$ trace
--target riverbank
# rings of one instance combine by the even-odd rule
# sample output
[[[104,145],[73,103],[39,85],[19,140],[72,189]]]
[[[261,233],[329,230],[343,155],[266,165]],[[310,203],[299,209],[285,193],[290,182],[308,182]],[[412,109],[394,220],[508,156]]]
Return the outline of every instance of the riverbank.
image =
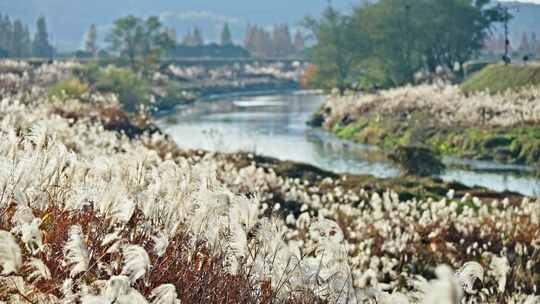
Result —
[[[119,96],[119,101],[125,111],[136,112],[142,107],[146,111],[154,113],[171,111],[177,106],[189,104],[197,100],[206,99],[215,95],[238,94],[256,91],[292,90],[299,89],[299,79],[306,67],[306,63],[296,62],[253,62],[249,61],[237,63],[233,61],[218,62],[209,66],[195,61],[178,65],[173,62],[153,67],[136,72],[122,66],[115,65],[110,61],[93,61],[85,62],[71,61],[57,62],[50,64],[43,62],[38,64],[27,62],[10,60],[2,62],[0,73],[16,77],[22,76],[28,82],[32,82],[37,71],[49,69],[53,65],[66,67],[55,71],[62,73],[46,81],[50,96],[62,100],[73,98],[80,98],[91,91],[103,93],[112,93]]]
[[[341,138],[361,143],[376,145],[390,151],[400,146],[423,146],[442,156],[455,156],[467,159],[496,161],[505,164],[513,164],[537,167],[540,163],[540,91],[537,87],[489,95],[481,93],[466,95],[457,87],[447,86],[423,85],[416,87],[405,87],[362,96],[329,97],[326,103],[312,119],[312,124],[320,126],[336,134]]]

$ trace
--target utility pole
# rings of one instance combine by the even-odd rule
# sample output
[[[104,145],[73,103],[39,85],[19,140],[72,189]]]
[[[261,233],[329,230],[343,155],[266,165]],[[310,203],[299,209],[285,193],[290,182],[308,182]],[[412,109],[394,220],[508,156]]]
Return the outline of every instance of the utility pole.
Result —
[[[517,7],[502,6],[500,2],[498,5],[499,11],[500,9],[503,13],[504,30],[505,38],[505,52],[503,56],[503,60],[505,63],[507,65],[511,63],[510,50],[509,29],[509,22],[511,17],[510,14],[510,10],[514,11],[519,12],[519,8]]]

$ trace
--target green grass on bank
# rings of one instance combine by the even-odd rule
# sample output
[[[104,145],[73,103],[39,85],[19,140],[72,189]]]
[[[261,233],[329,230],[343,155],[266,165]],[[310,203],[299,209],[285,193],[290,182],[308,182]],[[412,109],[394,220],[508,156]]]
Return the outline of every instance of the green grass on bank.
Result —
[[[445,127],[439,128],[436,124],[428,123],[424,113],[413,113],[413,118],[406,121],[399,121],[391,117],[376,118],[372,117],[364,117],[346,126],[335,125],[332,130],[339,137],[346,140],[351,140],[359,143],[375,145],[389,151],[393,151],[400,146],[418,145],[427,147],[437,154],[442,155],[455,156],[473,159],[497,161],[503,163],[536,166],[540,165],[540,127],[533,125],[516,126],[507,128],[469,128],[461,127],[449,128]]]
[[[528,65],[514,65],[494,64],[486,67],[473,75],[460,86],[463,92],[467,94],[482,91],[487,91],[493,94],[505,91],[509,89],[513,90],[529,86],[540,86],[540,65],[536,63],[531,63]]]

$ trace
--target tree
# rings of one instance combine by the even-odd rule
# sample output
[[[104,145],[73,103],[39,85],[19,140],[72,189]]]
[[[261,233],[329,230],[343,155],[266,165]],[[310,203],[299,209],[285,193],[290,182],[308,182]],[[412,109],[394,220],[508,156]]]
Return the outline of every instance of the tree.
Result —
[[[200,46],[204,45],[204,41],[201,30],[197,27],[195,27],[193,33],[192,37],[193,41],[193,45],[196,46]]]
[[[27,25],[25,25],[24,28],[22,41],[23,49],[22,57],[30,57],[32,54],[32,43],[30,31]]]
[[[296,52],[300,52],[304,51],[305,47],[305,39],[302,33],[298,30],[295,35],[294,37],[293,46],[296,51]]]
[[[427,55],[426,65],[432,73],[439,65],[453,70],[456,65],[463,73],[463,64],[478,53],[483,48],[483,43],[490,33],[490,29],[495,22],[501,22],[506,16],[499,9],[490,7],[490,0],[442,0],[433,2],[424,0],[417,8],[418,12],[412,12],[417,16],[429,14],[432,18],[422,18],[419,26],[429,28],[425,35],[420,35],[420,51]],[[414,5],[410,10],[415,10]]]
[[[221,45],[224,46],[228,46],[233,45],[232,36],[228,23],[225,23],[222,30],[221,35]]]
[[[30,34],[27,26],[24,25],[21,20],[16,20],[12,23],[9,17],[0,15],[0,47],[3,51],[3,55],[9,57],[14,57],[18,58],[29,57],[31,54],[31,43]]]
[[[165,30],[170,40],[176,45],[177,39],[177,33],[175,29],[173,28],[169,28]]]
[[[129,16],[115,20],[114,27],[107,37],[107,40],[110,44],[111,51],[122,57],[128,58],[129,64],[133,70],[137,70],[137,63],[142,69],[158,60],[174,47],[174,43],[165,30],[164,31],[158,17],[150,17],[145,20],[133,16]]]
[[[250,24],[248,24],[246,31],[246,33],[244,39],[244,48],[251,52],[255,47],[255,37],[256,27]]]
[[[293,52],[293,47],[289,28],[287,24],[283,24],[274,26],[272,39],[273,49],[272,47],[273,52],[272,56],[280,58],[290,56]]]
[[[0,14],[0,49],[4,50],[4,53],[8,56],[10,56],[13,50],[13,25],[8,15],[2,16]]]
[[[399,85],[413,81],[415,73],[423,69],[433,73],[439,67],[445,67],[453,71],[457,65],[462,73],[462,65],[480,51],[493,23],[500,21],[503,15],[496,7],[489,6],[489,0],[381,0],[376,2],[356,8],[354,14],[356,30],[363,31],[367,34],[367,38],[374,47],[370,55],[372,62],[378,62],[378,69],[388,76],[385,81],[387,85]]]
[[[53,53],[53,48],[49,41],[49,37],[48,35],[46,22],[44,17],[40,17],[37,22],[37,28],[33,42],[33,56],[40,58],[47,58],[52,57]]]
[[[183,38],[182,43],[183,45],[191,47],[195,47],[204,45],[204,41],[202,35],[202,34],[199,28],[195,27],[192,31],[188,31],[184,37]]]
[[[369,4],[356,8],[353,17],[352,25],[359,31],[365,33],[365,38],[373,47],[370,53],[366,56],[372,64],[373,73],[379,73],[387,75],[380,85],[398,85],[412,80],[414,73],[421,69],[423,65],[421,53],[414,51],[418,49],[418,33],[422,31],[419,22],[412,13],[418,11],[412,9],[411,0],[382,0],[374,4]]]
[[[304,22],[305,27],[312,33],[316,43],[311,53],[311,59],[317,68],[317,78],[316,83],[325,88],[338,88],[342,95],[349,85],[352,80],[350,76],[360,60],[366,51],[367,43],[363,43],[356,34],[360,32],[353,25],[353,19],[349,16],[343,15],[330,6],[323,13],[320,19],[307,18]]]
[[[272,37],[270,33],[264,29],[260,27],[256,27],[254,38],[254,49],[252,50],[253,54],[257,57],[264,58],[270,57],[274,55],[273,48],[273,42]]]
[[[98,39],[97,33],[97,29],[95,24],[92,24],[86,36],[85,45],[85,50],[89,53],[94,57],[96,56],[98,51],[97,46],[97,37]]]
[[[24,27],[21,21],[20,20],[16,20],[13,25],[12,44],[11,50],[10,52],[12,57],[21,58],[23,57],[25,52],[24,37]]]

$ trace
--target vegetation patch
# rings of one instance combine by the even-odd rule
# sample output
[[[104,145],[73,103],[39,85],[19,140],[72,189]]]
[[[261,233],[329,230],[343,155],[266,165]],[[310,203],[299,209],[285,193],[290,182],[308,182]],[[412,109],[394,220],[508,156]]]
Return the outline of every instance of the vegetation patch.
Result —
[[[512,65],[494,64],[486,67],[473,75],[460,86],[464,93],[468,94],[485,91],[492,94],[499,93],[509,90],[518,90],[518,89],[530,86],[540,86],[540,66],[534,64],[528,65]]]
[[[445,167],[443,163],[439,159],[430,149],[416,146],[400,146],[390,155],[390,159],[396,162],[401,167],[401,171],[406,175],[414,175],[426,177],[441,174]]]
[[[149,92],[150,94],[149,84],[144,79],[139,77],[132,71],[128,69],[109,66],[99,72],[99,75],[95,86],[98,91],[109,92],[117,94],[125,110],[132,112],[136,111],[138,106],[144,105],[149,103],[150,99]]]
[[[78,79],[73,77],[68,79],[59,81],[48,89],[48,93],[49,97],[58,99],[59,100],[76,99],[81,98],[84,94],[89,92],[89,86],[85,83],[82,82]]]

